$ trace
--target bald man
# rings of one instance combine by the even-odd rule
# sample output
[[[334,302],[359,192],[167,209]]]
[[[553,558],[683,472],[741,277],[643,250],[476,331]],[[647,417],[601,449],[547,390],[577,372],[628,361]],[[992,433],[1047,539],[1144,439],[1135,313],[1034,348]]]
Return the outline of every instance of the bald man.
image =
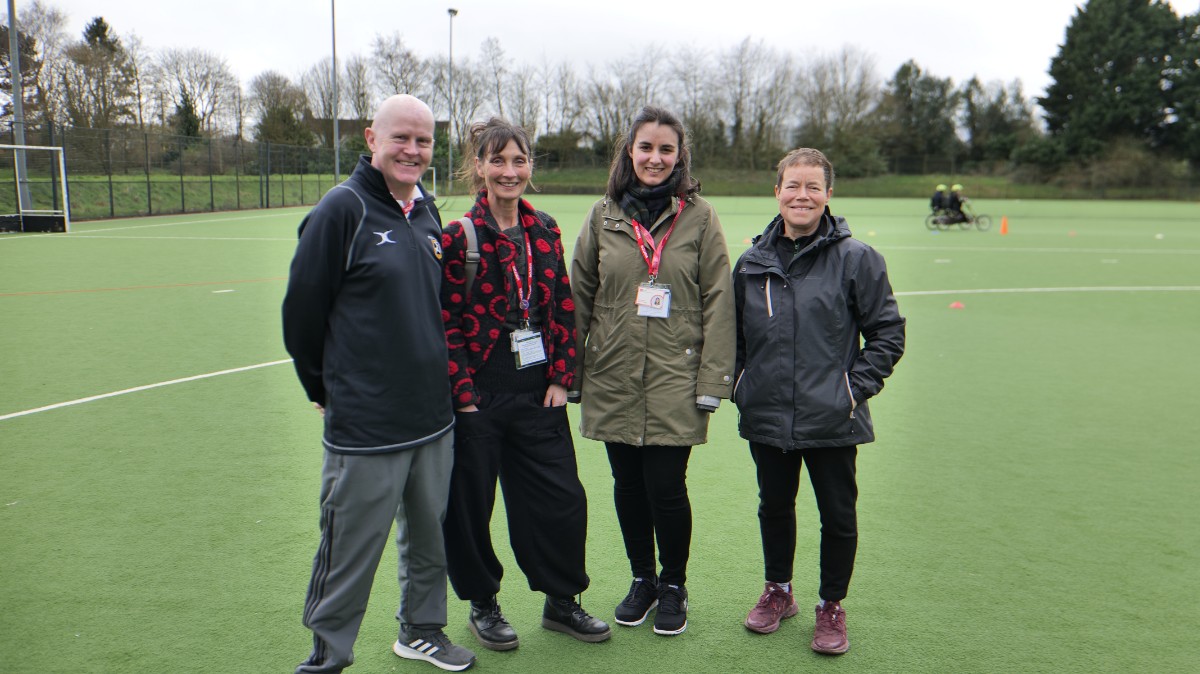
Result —
[[[397,528],[400,631],[392,650],[401,657],[426,661],[448,671],[461,671],[474,664],[475,654],[451,643],[442,630],[447,620],[446,567],[442,530],[453,460],[453,417],[448,375],[448,357],[439,301],[441,220],[433,199],[419,183],[432,158],[434,119],[427,105],[410,95],[396,95],[383,102],[364,136],[372,155],[361,157],[351,177],[329,191],[302,221],[282,311],[284,340],[304,390],[324,420],[320,534],[302,621],[313,632],[313,651],[296,673],[340,672],[353,662],[353,646],[367,606],[373,579],[394,520]]]

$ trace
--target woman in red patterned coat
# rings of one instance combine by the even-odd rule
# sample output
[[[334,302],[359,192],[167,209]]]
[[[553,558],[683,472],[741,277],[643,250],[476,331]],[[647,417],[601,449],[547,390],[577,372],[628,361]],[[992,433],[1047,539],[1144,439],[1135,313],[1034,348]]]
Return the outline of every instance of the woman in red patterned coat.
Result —
[[[502,486],[512,550],[532,589],[546,594],[542,626],[590,643],[609,639],[610,626],[586,613],[574,598],[590,584],[585,570],[586,496],[579,478],[565,404],[575,371],[574,306],[557,222],[522,199],[532,172],[531,145],[524,129],[494,117],[473,127],[461,174],[470,178],[477,191],[476,203],[463,219],[443,228],[444,271],[441,298],[448,347],[451,388],[456,413],[455,458],[448,511],[444,525],[449,577],[459,598],[470,601],[469,628],[486,649],[507,650],[518,647],[517,635],[502,613],[496,597],[504,570],[492,547],[490,528],[497,478]],[[465,227],[471,227],[480,259],[473,279],[468,287],[467,254],[471,248]]]

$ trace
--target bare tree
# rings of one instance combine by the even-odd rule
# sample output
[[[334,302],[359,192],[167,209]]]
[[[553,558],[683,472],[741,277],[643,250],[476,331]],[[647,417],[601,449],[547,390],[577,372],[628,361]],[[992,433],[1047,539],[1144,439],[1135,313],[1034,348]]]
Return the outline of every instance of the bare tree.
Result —
[[[130,34],[125,38],[126,49],[129,56],[131,73],[133,80],[134,107],[136,123],[139,129],[145,131],[145,126],[149,100],[152,95],[148,80],[149,72],[152,68],[152,63],[142,40],[135,34]]]
[[[505,118],[503,89],[507,73],[504,63],[505,55],[498,39],[494,37],[488,37],[481,46],[481,64],[489,79],[489,86],[496,113]]]
[[[301,85],[308,99],[308,105],[316,117],[324,119],[333,119],[335,114],[334,82],[331,58],[325,58],[310,67],[301,77]]]
[[[768,165],[781,150],[786,123],[790,110],[790,102],[794,99],[792,58],[767,47],[761,42],[751,42],[750,38],[746,38],[740,43],[718,57],[722,85],[726,93],[725,119],[729,126],[730,144],[733,160],[737,166],[754,169]]]
[[[653,47],[644,54],[610,63],[606,72],[590,71],[583,88],[589,126],[586,130],[597,142],[610,147],[618,137],[627,131],[638,111],[646,104],[665,104],[669,97],[663,86],[663,81],[657,65],[664,61],[661,48]]]
[[[801,116],[802,126],[816,133],[822,133],[830,140],[838,133],[861,126],[878,104],[882,90],[873,55],[852,46],[845,46],[838,53],[814,57],[800,73],[798,95],[802,105]]]
[[[210,52],[195,48],[180,49],[172,48],[161,52],[158,61],[160,77],[173,91],[186,93],[192,102],[203,129],[211,134],[215,129],[219,113],[225,112],[224,107],[231,102],[240,86],[224,59]]]
[[[506,96],[508,102],[507,109],[511,121],[527,130],[532,138],[536,137],[539,131],[540,113],[541,82],[535,70],[527,65],[510,73],[507,79]]]
[[[357,119],[371,119],[374,113],[375,101],[373,90],[370,63],[366,58],[360,55],[354,55],[345,62],[342,79],[339,83],[339,89],[343,92],[349,112]]]
[[[728,145],[720,112],[726,104],[720,87],[716,85],[718,74],[714,68],[712,54],[707,50],[686,45],[674,53],[670,70],[672,104],[679,113],[690,134],[693,162],[699,165],[714,165],[724,160],[727,154]]]
[[[268,70],[256,76],[251,82],[248,88],[248,111],[256,118],[260,118],[269,110],[277,108],[285,108],[302,114],[307,103],[304,91],[290,80],[286,75],[273,70]]]
[[[65,117],[61,82],[67,63],[65,49],[69,38],[66,32],[67,15],[59,9],[46,4],[39,0],[33,0],[22,7],[18,14],[19,31],[33,38],[39,57],[30,65],[35,71],[29,74],[34,91],[26,91],[27,104],[26,111],[27,122],[42,123],[48,126],[61,122]]]
[[[450,115],[450,96],[449,67],[448,58],[437,58],[429,62],[430,71],[433,75],[430,81],[436,94],[428,102],[435,111],[443,111],[451,121],[453,132],[452,136],[457,145],[461,145],[466,130],[477,117],[487,98],[488,86],[488,78],[474,62],[469,59],[456,60],[453,69],[454,106],[453,115]]]
[[[388,35],[376,35],[373,43],[371,55],[371,64],[378,93],[382,99],[398,93],[409,93],[425,100],[432,98],[429,83],[431,75],[429,65],[405,45],[399,32]]]
[[[560,135],[580,131],[577,127],[584,113],[580,98],[580,84],[575,72],[567,62],[553,64],[546,62],[537,70],[537,77],[543,81],[542,94],[544,98],[544,112],[546,123],[546,132]]]

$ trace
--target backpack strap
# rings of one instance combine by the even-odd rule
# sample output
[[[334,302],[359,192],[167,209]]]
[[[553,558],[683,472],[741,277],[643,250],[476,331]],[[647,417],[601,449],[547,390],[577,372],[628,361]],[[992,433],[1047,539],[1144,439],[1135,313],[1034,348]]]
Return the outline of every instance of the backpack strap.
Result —
[[[476,230],[472,221],[468,218],[464,218],[456,221],[463,229],[467,242],[465,269],[466,295],[469,296],[474,282],[479,264],[480,256]]]

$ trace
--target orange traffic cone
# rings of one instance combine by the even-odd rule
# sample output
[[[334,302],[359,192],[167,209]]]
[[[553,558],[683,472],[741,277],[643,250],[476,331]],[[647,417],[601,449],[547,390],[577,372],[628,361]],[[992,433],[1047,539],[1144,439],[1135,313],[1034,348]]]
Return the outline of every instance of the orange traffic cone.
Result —
[[[1002,235],[1008,235],[1008,223],[1007,216],[1002,216],[1001,222],[1000,233]]]

